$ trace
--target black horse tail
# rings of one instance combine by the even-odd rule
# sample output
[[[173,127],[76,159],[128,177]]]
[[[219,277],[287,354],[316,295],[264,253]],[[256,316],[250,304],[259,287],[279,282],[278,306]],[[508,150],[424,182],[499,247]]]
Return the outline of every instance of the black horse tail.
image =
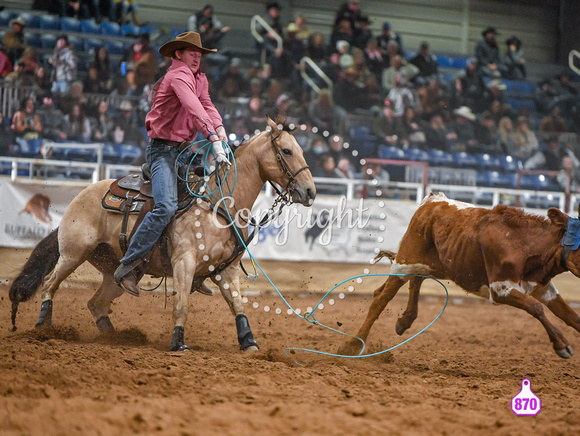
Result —
[[[21,271],[12,284],[9,290],[9,297],[12,304],[11,318],[13,326],[13,330],[16,330],[15,322],[19,304],[32,298],[38,290],[43,280],[55,267],[59,258],[58,233],[58,227],[37,244]]]

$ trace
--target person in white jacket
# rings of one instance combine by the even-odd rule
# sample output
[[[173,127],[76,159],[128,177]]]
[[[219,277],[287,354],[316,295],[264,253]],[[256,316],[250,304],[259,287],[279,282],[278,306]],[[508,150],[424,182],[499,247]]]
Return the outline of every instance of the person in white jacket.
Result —
[[[53,68],[51,76],[52,86],[52,92],[63,94],[67,93],[72,82],[76,80],[77,74],[77,57],[69,43],[67,35],[63,34],[58,37],[53,55],[50,57],[49,62]]]

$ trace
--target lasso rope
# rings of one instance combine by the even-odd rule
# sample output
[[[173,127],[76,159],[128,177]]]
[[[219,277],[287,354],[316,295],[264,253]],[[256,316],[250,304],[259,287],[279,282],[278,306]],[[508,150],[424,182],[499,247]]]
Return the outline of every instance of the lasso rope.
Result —
[[[326,329],[357,340],[361,342],[362,348],[358,355],[343,355],[304,348],[294,347],[289,347],[285,349],[285,355],[296,364],[301,366],[303,365],[288,355],[297,351],[302,351],[327,356],[353,359],[371,357],[384,354],[393,350],[412,340],[424,332],[440,318],[448,305],[449,295],[447,288],[441,281],[431,276],[410,274],[398,274],[384,273],[366,274],[354,276],[342,281],[329,290],[314,307],[311,312],[307,312],[304,316],[297,312],[286,299],[255,258],[239,232],[236,226],[233,226],[237,236],[250,258],[254,267],[259,269],[275,291],[292,313],[302,319],[312,324],[322,327]],[[422,329],[409,338],[396,345],[382,351],[363,355],[366,348],[365,341],[355,336],[346,333],[323,324],[316,319],[314,314],[326,298],[336,289],[344,283],[363,277],[376,277],[379,276],[417,277],[427,279],[432,279],[442,286],[445,291],[446,299],[443,307],[437,316],[428,324]],[[221,180],[216,172],[216,178],[217,188],[210,193],[204,196],[197,195],[190,191],[191,194],[199,198],[206,198],[210,195],[219,200],[214,194],[219,191],[222,200],[224,198],[222,185],[230,168],[227,168]],[[228,143],[224,142],[225,148],[229,151],[232,158],[235,173],[234,186],[230,191],[233,192],[237,181],[237,169],[233,152]],[[191,166],[195,158],[200,151],[211,144],[209,141],[203,140],[189,146],[202,142],[208,142],[195,153],[188,166]],[[206,153],[204,164],[204,180],[205,178],[205,171],[208,153]],[[230,220],[233,221],[228,209],[224,208]],[[215,155],[212,147],[211,151],[215,161]]]

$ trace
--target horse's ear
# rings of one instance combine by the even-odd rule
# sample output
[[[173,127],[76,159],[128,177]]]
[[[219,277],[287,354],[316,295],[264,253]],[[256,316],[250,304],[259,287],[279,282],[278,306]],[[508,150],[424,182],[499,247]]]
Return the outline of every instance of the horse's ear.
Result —
[[[279,132],[279,130],[278,126],[275,121],[271,119],[267,114],[266,117],[267,127],[270,127],[270,132],[275,135]]]

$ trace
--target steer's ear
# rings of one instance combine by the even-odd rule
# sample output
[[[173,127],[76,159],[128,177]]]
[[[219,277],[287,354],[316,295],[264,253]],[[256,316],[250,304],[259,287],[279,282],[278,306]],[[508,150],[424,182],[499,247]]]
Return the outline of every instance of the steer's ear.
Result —
[[[550,208],[547,213],[548,216],[554,225],[562,227],[566,227],[569,216],[558,209],[556,208]]]

